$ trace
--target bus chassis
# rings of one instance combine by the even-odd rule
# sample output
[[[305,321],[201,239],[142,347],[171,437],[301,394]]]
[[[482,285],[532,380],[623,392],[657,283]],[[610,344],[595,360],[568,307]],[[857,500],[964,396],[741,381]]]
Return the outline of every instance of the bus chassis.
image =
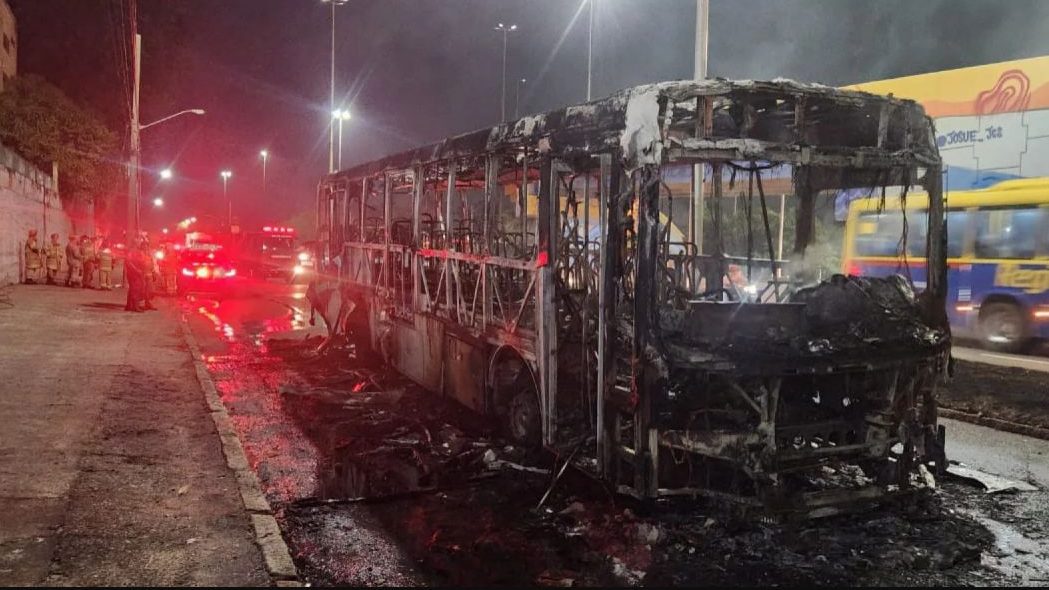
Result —
[[[943,431],[937,426],[936,390],[949,358],[950,336],[944,311],[946,241],[939,158],[930,121],[914,102],[786,81],[742,82],[669,82],[625,90],[609,98],[521,119],[345,170],[322,179],[318,197],[319,257],[329,274],[324,283],[355,305],[334,321],[336,332],[355,330],[393,367],[423,386],[499,420],[513,439],[566,453],[579,448],[578,463],[636,497],[703,496],[762,514],[820,517],[923,487],[943,460]],[[788,166],[796,206],[794,257],[802,259],[814,238],[814,200],[821,190],[922,186],[930,195],[927,237],[928,281],[919,295],[905,280],[834,276],[830,281],[792,281],[772,244],[764,182],[776,166]],[[763,223],[748,228],[746,258],[725,255],[722,200],[737,183],[748,207],[761,208]],[[690,193],[674,196],[661,174],[669,166],[693,167]],[[673,237],[675,199],[688,200],[688,235]],[[742,290],[730,275],[732,264],[765,277]],[[713,250],[704,253],[702,232],[712,232]]]

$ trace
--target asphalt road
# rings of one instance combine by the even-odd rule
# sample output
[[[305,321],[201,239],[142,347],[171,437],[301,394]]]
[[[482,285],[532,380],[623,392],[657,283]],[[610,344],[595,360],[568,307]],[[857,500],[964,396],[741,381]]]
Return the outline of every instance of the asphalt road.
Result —
[[[280,392],[294,388],[295,376],[266,350],[269,338],[298,339],[325,332],[321,318],[313,329],[308,325],[309,306],[305,299],[305,286],[273,282],[245,282],[237,297],[189,296],[182,307],[197,338],[224,401],[230,409],[247,452],[266,489],[268,499],[279,506],[313,498],[324,475],[325,440],[346,436],[334,423],[330,432],[318,438],[311,424],[288,418],[289,398]],[[976,469],[1004,477],[1035,483],[1041,490],[1010,496],[981,496],[976,489],[947,501],[976,519],[997,537],[997,551],[983,557],[984,566],[996,572],[988,578],[956,580],[983,583],[1030,583],[1049,578],[1049,544],[1039,540],[1049,537],[1045,524],[1049,518],[1049,442],[946,419],[948,458]],[[315,552],[316,558],[330,564],[347,560],[358,563],[343,577],[328,578],[329,583],[418,585],[428,583],[410,555],[379,526],[369,523],[367,512],[350,512],[314,521],[315,528],[299,533],[298,550]],[[1049,359],[1000,354],[959,347],[954,350],[957,358],[1049,371]]]
[[[1049,359],[1041,356],[1023,355],[998,353],[980,349],[954,345],[951,352],[957,359],[975,362],[980,362],[999,366],[1023,368],[1036,371],[1049,372]]]

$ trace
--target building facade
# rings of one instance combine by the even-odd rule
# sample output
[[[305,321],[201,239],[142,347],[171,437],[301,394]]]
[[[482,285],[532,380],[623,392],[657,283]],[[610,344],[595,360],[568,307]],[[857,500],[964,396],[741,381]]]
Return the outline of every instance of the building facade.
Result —
[[[7,0],[0,0],[0,91],[6,85],[8,81],[17,74],[17,49],[18,45],[16,19],[12,10],[9,5]]]

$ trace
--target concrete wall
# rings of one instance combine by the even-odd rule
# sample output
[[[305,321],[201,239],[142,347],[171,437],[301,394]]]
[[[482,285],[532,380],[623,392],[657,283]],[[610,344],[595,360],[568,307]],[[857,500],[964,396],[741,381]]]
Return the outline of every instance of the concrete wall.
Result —
[[[17,72],[17,60],[18,42],[16,18],[6,0],[0,0],[0,90]]]
[[[0,285],[18,282],[23,278],[23,248],[29,229],[37,229],[39,243],[43,246],[51,232],[60,233],[64,245],[70,233],[93,233],[93,211],[90,206],[72,213],[64,210],[53,185],[52,178],[34,167],[12,150],[0,145]]]

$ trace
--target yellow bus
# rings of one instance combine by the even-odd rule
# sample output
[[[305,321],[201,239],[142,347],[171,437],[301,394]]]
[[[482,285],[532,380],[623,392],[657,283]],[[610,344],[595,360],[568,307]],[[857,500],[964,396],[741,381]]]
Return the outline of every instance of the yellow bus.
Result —
[[[954,334],[978,338],[987,348],[1009,352],[1020,351],[1033,341],[1049,337],[1049,177],[1002,181],[986,189],[947,192],[948,315]],[[925,280],[926,215],[928,197],[924,194],[908,195],[902,208],[900,196],[882,198],[878,196],[852,201],[846,225],[843,264],[845,274],[872,276],[906,274],[919,289]],[[905,239],[900,238],[905,222],[907,230]]]

